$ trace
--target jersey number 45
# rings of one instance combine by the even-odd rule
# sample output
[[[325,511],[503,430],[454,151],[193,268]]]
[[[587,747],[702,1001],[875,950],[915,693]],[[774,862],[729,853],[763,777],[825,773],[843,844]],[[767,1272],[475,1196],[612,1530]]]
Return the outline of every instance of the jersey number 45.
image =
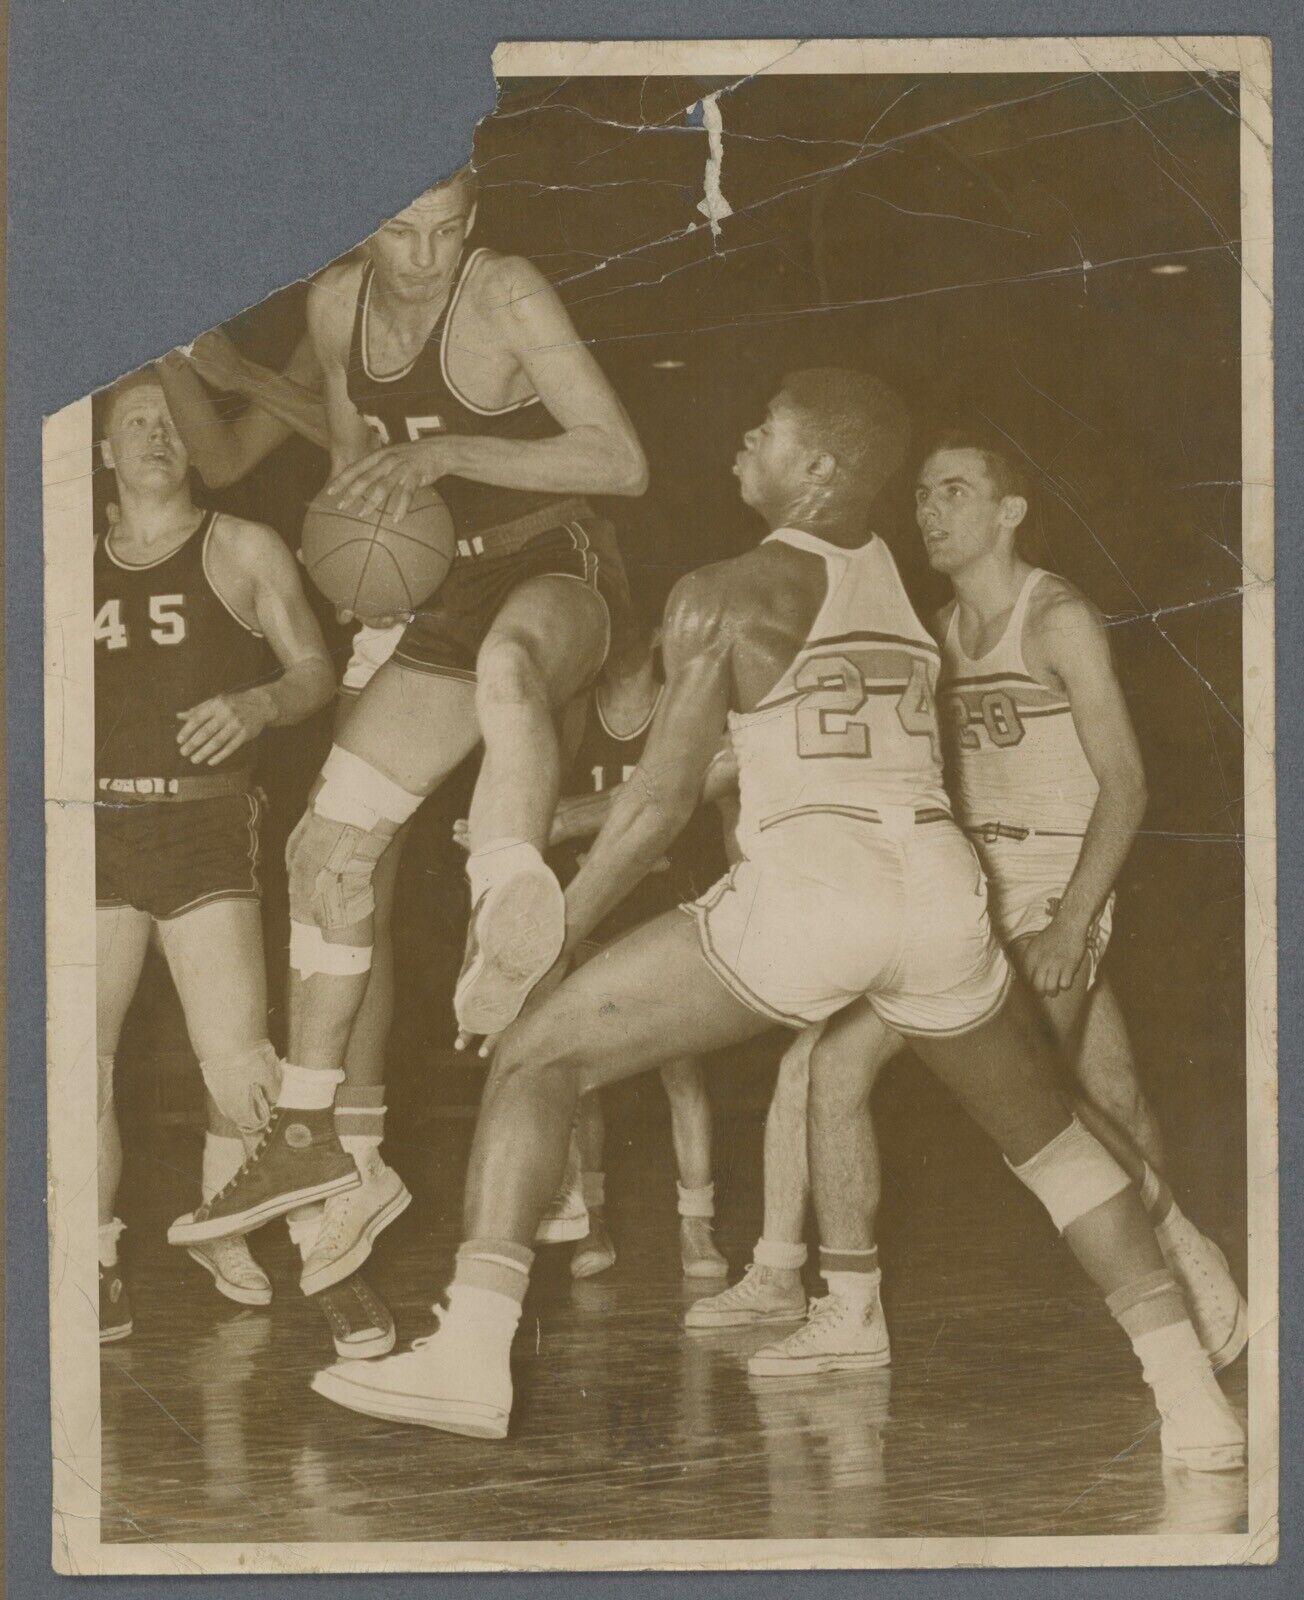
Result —
[[[147,603],[150,622],[149,635],[153,642],[160,645],[177,645],[186,638],[187,626],[183,610],[185,597],[181,594],[152,595]],[[95,615],[92,637],[96,643],[104,643],[108,650],[126,649],[130,643],[128,628],[122,619],[122,598],[106,600]]]

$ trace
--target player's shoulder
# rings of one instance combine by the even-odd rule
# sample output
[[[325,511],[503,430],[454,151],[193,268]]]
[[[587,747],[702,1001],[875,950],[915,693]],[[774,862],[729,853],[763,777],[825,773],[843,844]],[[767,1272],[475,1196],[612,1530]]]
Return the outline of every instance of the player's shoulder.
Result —
[[[555,294],[546,276],[534,263],[524,256],[505,254],[485,248],[480,255],[474,278],[478,296],[488,308],[510,310],[519,314],[541,295],[551,300]]]
[[[359,253],[333,264],[314,276],[309,285],[305,313],[309,328],[316,340],[346,337],[351,332],[353,315],[365,265],[364,259]]]
[[[1103,625],[1103,618],[1097,607],[1068,579],[1059,574],[1044,572],[1030,596],[1025,626],[1033,632],[1044,634],[1076,633],[1083,630],[1094,631]]]
[[[209,535],[209,554],[229,563],[251,577],[266,574],[285,560],[293,560],[279,534],[266,524],[229,514],[216,514],[213,520]]]
[[[801,608],[788,548],[765,543],[743,554],[697,568],[678,581],[671,593],[666,610],[667,632],[719,635],[726,640],[763,622],[771,622],[785,612],[790,600]]]

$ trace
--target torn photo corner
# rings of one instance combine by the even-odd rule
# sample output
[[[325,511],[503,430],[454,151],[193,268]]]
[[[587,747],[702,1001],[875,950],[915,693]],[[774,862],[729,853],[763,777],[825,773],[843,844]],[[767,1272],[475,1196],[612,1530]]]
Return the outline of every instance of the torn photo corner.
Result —
[[[205,331],[44,422],[53,1565],[65,1574],[1222,1565],[1276,1560],[1278,1438],[1271,87],[1266,39],[1129,38],[502,43],[496,109],[467,134],[469,156],[348,254]]]

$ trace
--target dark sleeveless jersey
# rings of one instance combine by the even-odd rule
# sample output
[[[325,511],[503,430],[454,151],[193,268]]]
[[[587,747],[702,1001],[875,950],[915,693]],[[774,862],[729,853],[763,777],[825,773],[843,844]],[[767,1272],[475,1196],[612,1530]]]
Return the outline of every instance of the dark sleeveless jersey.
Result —
[[[96,777],[101,779],[168,778],[246,769],[253,764],[254,749],[247,745],[215,767],[198,767],[182,756],[176,742],[178,713],[218,694],[247,688],[274,675],[280,668],[264,638],[239,620],[209,582],[205,557],[217,516],[210,512],[187,541],[164,559],[142,566],[125,564],[112,553],[108,533],[97,540],[93,560],[94,608]]]
[[[703,892],[724,870],[720,822],[712,807],[700,808],[663,859],[594,934],[598,943]],[[660,695],[641,727],[626,737],[616,736],[605,724],[596,693],[590,696],[583,736],[574,757],[562,778],[562,795],[569,796],[607,792],[630,778],[640,761]],[[549,855],[562,883],[573,877],[590,841],[565,843]]]
[[[474,250],[466,258],[443,311],[416,358],[403,370],[380,376],[369,365],[367,337],[373,268],[369,261],[363,268],[353,323],[347,374],[347,393],[357,410],[388,444],[401,444],[438,434],[486,436],[514,440],[536,440],[557,436],[562,430],[536,396],[493,411],[478,406],[457,391],[449,378],[446,356],[447,334],[466,284],[484,250]],[[514,520],[564,498],[552,493],[496,487],[449,475],[435,485],[448,507],[459,539]]]

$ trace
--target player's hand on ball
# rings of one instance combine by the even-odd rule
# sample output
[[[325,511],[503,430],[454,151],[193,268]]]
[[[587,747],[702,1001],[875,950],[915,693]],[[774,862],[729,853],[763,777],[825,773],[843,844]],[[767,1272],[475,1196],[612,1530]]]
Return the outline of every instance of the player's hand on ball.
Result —
[[[265,693],[257,689],[212,697],[177,715],[181,723],[176,736],[181,753],[195,765],[216,765],[242,747],[256,739],[271,721],[272,709]]]
[[[1037,994],[1050,998],[1070,988],[1086,955],[1087,937],[1085,932],[1056,918],[1049,926],[1028,940],[1024,950],[1024,964],[1027,980]]]
[[[454,821],[452,829],[452,837],[455,844],[465,851],[470,851],[469,818],[459,818]]]
[[[407,513],[417,490],[434,483],[451,470],[448,438],[438,437],[378,449],[342,471],[328,485],[328,490],[343,510],[383,512],[393,521],[400,521]]]

